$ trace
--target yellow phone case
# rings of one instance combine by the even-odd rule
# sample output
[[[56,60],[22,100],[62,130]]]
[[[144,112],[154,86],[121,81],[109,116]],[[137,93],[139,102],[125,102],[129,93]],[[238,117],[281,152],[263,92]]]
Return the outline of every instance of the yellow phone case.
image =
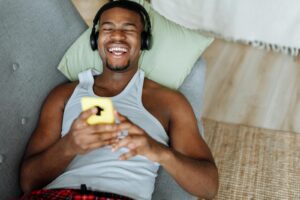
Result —
[[[93,107],[97,107],[99,109],[98,110],[97,114],[91,116],[87,119],[87,123],[91,125],[103,123],[110,124],[114,123],[115,121],[113,109],[113,104],[110,98],[100,97],[83,97],[81,100],[82,110],[84,111],[89,109]]]

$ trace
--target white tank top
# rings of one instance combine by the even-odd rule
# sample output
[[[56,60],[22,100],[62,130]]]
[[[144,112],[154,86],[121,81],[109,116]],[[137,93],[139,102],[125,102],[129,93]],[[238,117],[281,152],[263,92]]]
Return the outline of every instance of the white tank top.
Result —
[[[79,189],[81,184],[86,184],[89,190],[110,192],[127,196],[137,200],[151,199],[154,188],[155,180],[159,164],[149,161],[145,156],[136,156],[126,161],[119,160],[119,156],[129,150],[124,148],[112,153],[110,145],[93,151],[86,154],[76,156],[63,173],[49,184],[45,188],[72,188]],[[126,116],[133,122],[143,129],[153,138],[162,144],[167,145],[169,139],[163,127],[159,121],[145,109],[142,103],[142,92],[144,80],[144,71],[138,70],[126,87],[121,93],[111,98],[117,111]],[[61,136],[67,134],[73,121],[81,112],[80,98],[86,96],[96,96],[93,91],[94,80],[93,75],[94,71],[88,70],[79,74],[79,82],[68,102],[66,105],[63,118],[62,131]]]

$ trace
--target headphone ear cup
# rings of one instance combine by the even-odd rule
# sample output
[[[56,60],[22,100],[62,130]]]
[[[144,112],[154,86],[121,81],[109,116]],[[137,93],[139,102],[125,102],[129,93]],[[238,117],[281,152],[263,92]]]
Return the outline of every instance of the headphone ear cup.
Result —
[[[98,31],[95,32],[93,31],[90,36],[90,44],[93,51],[97,50],[98,48],[98,43],[97,45],[98,41],[99,33]]]
[[[141,33],[141,50],[149,50],[151,47],[151,36],[148,32],[144,31]]]

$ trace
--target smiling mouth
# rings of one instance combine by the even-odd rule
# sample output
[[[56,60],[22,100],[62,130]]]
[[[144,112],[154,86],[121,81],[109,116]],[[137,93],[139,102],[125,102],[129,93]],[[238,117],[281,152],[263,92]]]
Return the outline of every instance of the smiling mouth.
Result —
[[[120,56],[128,52],[128,49],[121,47],[112,47],[108,49],[108,52],[116,56]]]

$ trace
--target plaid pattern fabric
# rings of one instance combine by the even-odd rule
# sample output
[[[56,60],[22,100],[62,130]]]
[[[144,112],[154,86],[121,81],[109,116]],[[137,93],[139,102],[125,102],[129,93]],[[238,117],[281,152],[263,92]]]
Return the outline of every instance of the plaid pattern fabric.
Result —
[[[18,200],[133,200],[130,198],[119,195],[111,193],[101,192],[86,191],[70,189],[48,189],[50,190],[44,189],[40,189],[42,190],[37,190],[33,191],[29,194],[23,196]]]

